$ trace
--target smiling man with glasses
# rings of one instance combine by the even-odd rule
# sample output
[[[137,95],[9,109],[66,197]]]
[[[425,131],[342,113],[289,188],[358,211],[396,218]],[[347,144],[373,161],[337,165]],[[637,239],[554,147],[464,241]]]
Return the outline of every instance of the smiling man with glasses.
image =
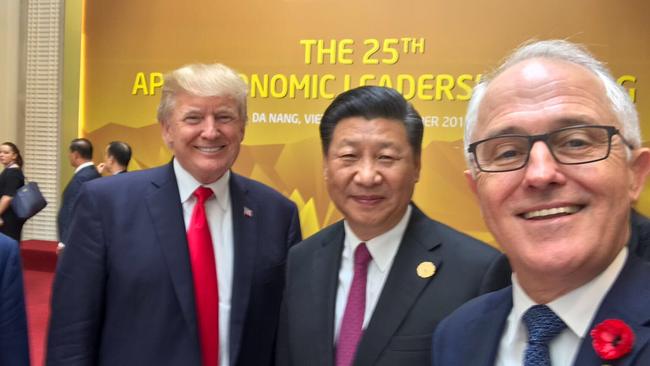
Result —
[[[499,135],[471,143],[467,151],[471,153],[478,169],[484,172],[504,172],[522,169],[528,162],[533,145],[538,141],[543,141],[558,164],[572,165],[590,163],[606,159],[609,155],[613,135],[619,135],[621,139],[630,149],[634,149],[633,145],[627,142],[616,127],[612,126],[590,125],[579,125],[562,128],[548,133],[536,135],[508,134]]]
[[[513,286],[481,297],[463,306],[439,325],[434,336],[433,365],[551,365],[555,366],[604,364],[617,359],[627,365],[650,365],[650,266],[628,250],[626,245],[639,239],[630,223],[631,208],[643,189],[650,166],[650,150],[641,146],[638,118],[634,105],[606,68],[582,47],[563,40],[532,42],[515,51],[505,63],[476,87],[467,114],[465,137],[468,182],[477,196],[486,224],[508,257],[513,269]],[[609,358],[592,344],[591,330],[606,319],[609,325],[616,318],[622,324],[610,345],[617,351]],[[635,334],[637,343],[622,341],[622,334]]]

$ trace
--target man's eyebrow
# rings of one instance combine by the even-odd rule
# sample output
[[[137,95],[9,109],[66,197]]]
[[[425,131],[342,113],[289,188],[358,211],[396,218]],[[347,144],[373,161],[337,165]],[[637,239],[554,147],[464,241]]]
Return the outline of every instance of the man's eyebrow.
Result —
[[[505,135],[514,135],[512,134],[521,135],[528,135],[521,128],[514,126],[508,126],[510,127],[506,127],[493,131],[491,131],[488,135],[481,139],[484,139],[496,137],[497,137]]]
[[[550,128],[543,133],[548,133],[562,128],[569,127],[584,125],[591,125],[596,124],[591,121],[591,118],[585,117],[566,117],[558,120],[552,123]],[[518,126],[509,126],[490,132],[485,138],[499,137],[505,135],[531,135]]]
[[[187,106],[182,111],[182,115],[186,115],[192,113],[196,113],[201,112],[201,109],[197,107]]]

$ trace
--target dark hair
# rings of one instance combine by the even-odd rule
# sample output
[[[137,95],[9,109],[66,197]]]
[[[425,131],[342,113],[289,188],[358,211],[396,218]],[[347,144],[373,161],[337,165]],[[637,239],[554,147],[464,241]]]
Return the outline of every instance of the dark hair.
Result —
[[[362,117],[367,120],[382,118],[394,120],[403,123],[406,130],[408,139],[415,156],[418,160],[421,154],[423,134],[423,123],[421,117],[411,104],[406,101],[404,97],[395,90],[387,87],[371,86],[362,86],[339,94],[323,114],[320,125],[320,132],[323,154],[327,154],[336,125],[342,120],[351,117]]]
[[[87,160],[92,160],[93,152],[93,148],[92,144],[88,139],[82,138],[78,138],[71,141],[69,148],[70,152],[78,152],[81,157]]]
[[[15,162],[19,167],[22,171],[23,165],[23,159],[18,148],[14,143],[10,142],[4,142],[0,145],[5,145],[10,147],[12,151],[16,156]]]
[[[130,161],[132,153],[130,146],[126,143],[121,141],[113,141],[108,144],[107,155],[114,158],[118,164],[126,168]]]

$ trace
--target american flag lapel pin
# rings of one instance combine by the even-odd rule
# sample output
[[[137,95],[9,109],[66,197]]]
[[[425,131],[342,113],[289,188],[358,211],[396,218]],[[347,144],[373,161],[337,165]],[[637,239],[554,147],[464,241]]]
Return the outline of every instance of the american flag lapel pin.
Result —
[[[244,206],[243,211],[244,216],[247,217],[253,217],[253,211],[249,208]]]

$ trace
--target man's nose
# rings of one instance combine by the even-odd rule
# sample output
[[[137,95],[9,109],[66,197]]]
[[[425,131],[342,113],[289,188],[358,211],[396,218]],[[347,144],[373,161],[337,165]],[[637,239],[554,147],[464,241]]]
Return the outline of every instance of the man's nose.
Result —
[[[359,161],[356,173],[354,177],[355,182],[361,185],[370,186],[375,185],[381,183],[382,178],[380,172],[377,168],[375,159],[366,158]]]
[[[213,139],[219,136],[220,132],[219,128],[219,124],[212,115],[205,118],[202,124],[202,128],[201,135],[204,138],[209,139]]]
[[[527,166],[525,168],[525,181],[526,185],[539,188],[543,188],[550,184],[564,182],[564,177],[560,170],[559,164],[554,157],[551,151],[546,143],[542,141],[533,142],[529,155]]]

